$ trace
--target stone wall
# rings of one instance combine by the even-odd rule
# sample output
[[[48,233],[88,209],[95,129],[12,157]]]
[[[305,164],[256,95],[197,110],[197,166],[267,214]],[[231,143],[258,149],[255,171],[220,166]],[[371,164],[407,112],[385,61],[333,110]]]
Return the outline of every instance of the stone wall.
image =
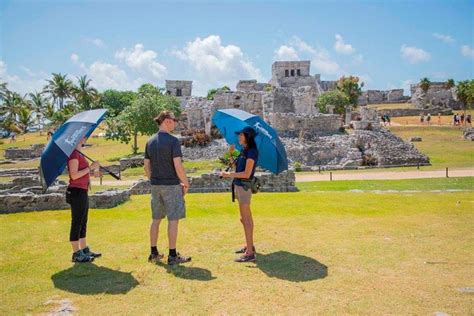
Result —
[[[21,148],[11,147],[6,149],[5,152],[5,159],[17,160],[20,159],[30,159],[39,158],[41,155],[45,146],[44,144],[34,144],[30,147],[26,148]]]
[[[165,83],[166,88],[166,92],[174,96],[181,97],[188,97],[192,95],[192,81],[182,80],[166,80]],[[181,95],[178,95],[178,89],[182,90],[181,91]]]
[[[267,83],[258,83],[257,80],[241,80],[237,83],[236,90],[239,91],[245,92],[256,91],[265,91],[265,89],[271,88],[271,85]]]
[[[14,213],[19,212],[33,211],[69,209],[70,205],[65,202],[65,193],[36,194],[32,192],[25,192],[23,193],[13,193],[0,195],[0,214]],[[91,208],[101,209],[114,207],[128,200],[129,200],[130,194],[129,190],[107,190],[109,191],[98,192],[89,196],[89,204]]]
[[[414,84],[410,86],[411,94],[411,102],[416,106],[414,107],[422,109],[424,108],[437,107],[457,109],[460,109],[461,103],[455,100],[455,88],[447,89],[444,82],[432,82],[427,92],[424,92],[418,84]]]
[[[295,77],[306,77],[310,76],[310,61],[275,61],[272,65],[272,74],[271,85],[277,86],[280,79],[284,78]],[[293,76],[290,74],[293,69]],[[299,75],[297,75],[298,69],[299,71]]]
[[[285,171],[278,175],[257,172],[255,175],[260,179],[262,186],[261,192],[293,192],[297,191],[295,184],[295,175],[293,171]],[[224,178],[221,179],[217,174],[203,174],[202,176],[189,178],[190,182],[190,186],[189,193],[196,193],[225,192],[230,192],[231,184],[232,179]],[[149,181],[141,180],[130,188],[131,194],[149,194],[151,189]]]
[[[216,110],[221,109],[237,108],[256,115],[263,117],[263,109],[262,98],[263,92],[255,91],[250,92],[236,91],[219,91],[214,97],[212,112],[214,113]]]
[[[448,115],[452,114],[452,110],[450,108],[446,108],[434,107],[433,108],[425,109],[399,109],[379,110],[380,114],[387,114],[391,117],[417,116],[418,116],[422,113],[425,115],[429,114],[433,116],[437,116],[439,112],[442,115]]]
[[[363,91],[361,95],[358,99],[358,104],[361,105],[373,104],[394,103],[404,103],[409,101],[410,97],[404,95],[404,89],[392,89],[390,90],[371,90]]]
[[[302,134],[323,135],[333,134],[340,132],[340,128],[342,127],[342,121],[340,115],[330,114],[319,114],[315,115],[307,114],[281,113],[269,113],[266,118],[272,127],[273,127],[278,131],[280,135],[288,137],[298,137]]]
[[[372,109],[365,107],[360,107],[360,111],[359,112],[360,116],[358,120],[352,121],[351,122],[352,125],[355,130],[376,130],[380,129],[380,118],[376,109]]]
[[[321,81],[319,82],[321,89],[325,92],[327,92],[332,91],[337,89],[337,81]]]

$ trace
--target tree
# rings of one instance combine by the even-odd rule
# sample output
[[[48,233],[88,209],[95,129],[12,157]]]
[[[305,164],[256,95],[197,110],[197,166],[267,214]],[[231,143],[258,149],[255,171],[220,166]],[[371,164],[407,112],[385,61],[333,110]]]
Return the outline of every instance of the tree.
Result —
[[[351,76],[347,77],[343,76],[338,80],[337,85],[337,89],[342,92],[346,94],[346,95],[349,99],[349,103],[356,105],[358,104],[358,97],[362,94],[362,90],[361,90],[364,85],[363,81],[359,86],[359,78],[356,76]]]
[[[23,106],[19,109],[18,116],[17,124],[20,129],[21,129],[24,134],[28,131],[28,127],[33,123],[33,110],[28,106]]]
[[[210,89],[207,94],[207,99],[210,100],[214,100],[214,97],[216,93],[226,91],[230,91],[230,88],[228,86],[224,86],[220,88],[218,88]]]
[[[431,81],[426,77],[425,77],[420,80],[419,85],[423,92],[426,93],[428,90],[431,84]]]
[[[60,73],[53,73],[53,78],[46,81],[49,83],[44,87],[44,92],[49,94],[53,101],[53,105],[57,103],[59,110],[63,109],[65,100],[73,96],[73,84],[71,80],[67,79],[67,75],[63,75]]]
[[[139,88],[138,97],[134,100],[130,106],[125,107],[121,113],[116,117],[111,117],[106,120],[108,127],[106,135],[107,138],[117,140],[128,144],[133,139],[132,151],[135,155],[138,151],[137,139],[139,134],[144,135],[153,135],[157,130],[157,126],[153,119],[163,110],[171,110],[176,116],[180,116],[180,104],[179,100],[172,96],[162,94],[157,87],[155,92],[149,87],[152,85],[145,85]]]
[[[80,109],[85,110],[91,110],[93,103],[98,101],[99,94],[97,90],[93,87],[90,84],[92,80],[87,78],[87,74],[83,76],[77,77],[78,82],[77,86],[73,87],[73,94],[75,99],[78,104]]]
[[[455,87],[455,83],[454,79],[448,79],[445,83],[445,87],[448,89],[450,89],[454,87]]]
[[[345,111],[345,106],[350,104],[349,97],[344,93],[338,90],[334,90],[322,94],[318,97],[316,101],[316,105],[321,113],[328,113],[327,108],[328,105],[334,105],[335,107],[334,112],[338,114],[343,114]]]
[[[119,115],[125,108],[129,107],[138,96],[136,92],[130,91],[106,90],[100,96],[100,100],[98,104],[98,108],[104,108],[108,110],[107,117],[115,117]]]
[[[463,110],[464,114],[467,109],[472,109],[474,105],[474,79],[469,80],[459,81],[456,87],[456,96],[459,101],[463,104]]]
[[[148,95],[150,96],[159,95],[163,94],[163,89],[156,87],[149,83],[148,83],[141,85],[138,89],[138,95],[141,97]]]
[[[45,111],[47,107],[48,103],[46,99],[41,92],[36,92],[34,93],[30,93],[29,96],[31,101],[30,102],[33,110],[36,116],[36,118],[40,131],[40,136],[41,134],[42,125],[44,126]]]

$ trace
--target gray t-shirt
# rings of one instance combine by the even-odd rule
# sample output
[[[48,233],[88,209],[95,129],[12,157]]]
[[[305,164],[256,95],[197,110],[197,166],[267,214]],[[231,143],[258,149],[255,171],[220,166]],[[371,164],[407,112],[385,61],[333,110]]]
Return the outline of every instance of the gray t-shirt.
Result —
[[[178,139],[166,132],[160,131],[152,136],[148,141],[145,148],[145,159],[149,159],[151,163],[151,177],[150,181],[152,185],[177,185],[181,183],[177,175],[174,165],[173,158],[182,157],[181,147]]]

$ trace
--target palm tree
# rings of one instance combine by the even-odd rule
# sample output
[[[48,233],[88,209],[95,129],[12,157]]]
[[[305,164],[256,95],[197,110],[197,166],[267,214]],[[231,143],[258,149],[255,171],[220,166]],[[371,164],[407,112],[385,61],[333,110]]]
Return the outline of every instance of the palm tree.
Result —
[[[462,107],[464,115],[465,117],[466,115],[466,109],[470,109],[473,108],[474,104],[474,79],[470,80],[467,80],[459,81],[456,87],[456,96],[458,100],[462,103]],[[465,127],[466,125],[466,120],[465,122]]]
[[[33,117],[33,111],[30,107],[25,105],[20,108],[18,114],[18,118],[17,123],[21,130],[25,133],[28,131],[28,127],[33,123],[32,115]]]
[[[53,79],[47,80],[48,84],[44,88],[44,92],[49,94],[53,100],[53,104],[56,104],[58,101],[59,109],[63,109],[65,99],[70,98],[73,94],[73,84],[71,80],[67,79],[67,75],[63,75],[60,73],[53,73]]]
[[[7,89],[2,95],[2,102],[0,106],[0,115],[2,118],[2,127],[8,130],[15,130],[18,124],[18,117],[22,108],[30,108],[30,104],[26,97],[19,94],[11,91]]]
[[[455,83],[454,79],[448,79],[445,83],[445,87],[448,89],[450,89],[454,87],[455,87]]]
[[[97,101],[99,96],[98,90],[90,86],[92,80],[87,78],[87,75],[83,75],[85,76],[77,77],[78,84],[73,90],[76,101],[83,110],[87,110],[91,109],[93,103]]]
[[[419,83],[420,87],[423,91],[425,93],[427,92],[431,84],[431,82],[427,77],[423,77],[425,78],[421,79]]]
[[[43,93],[41,92],[37,92],[37,91],[34,93],[30,93],[29,95],[31,102],[32,108],[35,114],[40,131],[40,135],[41,135],[42,129],[42,124],[44,121],[45,114],[44,113],[45,110],[47,105],[47,100],[43,97]]]

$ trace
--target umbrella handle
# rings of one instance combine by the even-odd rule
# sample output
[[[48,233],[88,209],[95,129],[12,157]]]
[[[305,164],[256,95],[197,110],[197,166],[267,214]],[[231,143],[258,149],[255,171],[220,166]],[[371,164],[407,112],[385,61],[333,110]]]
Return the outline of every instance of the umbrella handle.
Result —
[[[99,168],[104,171],[108,173],[110,175],[117,180],[121,180],[120,176],[117,175],[105,167],[99,165]],[[92,162],[96,162],[93,159],[84,154],[85,153],[80,152],[81,154]]]

